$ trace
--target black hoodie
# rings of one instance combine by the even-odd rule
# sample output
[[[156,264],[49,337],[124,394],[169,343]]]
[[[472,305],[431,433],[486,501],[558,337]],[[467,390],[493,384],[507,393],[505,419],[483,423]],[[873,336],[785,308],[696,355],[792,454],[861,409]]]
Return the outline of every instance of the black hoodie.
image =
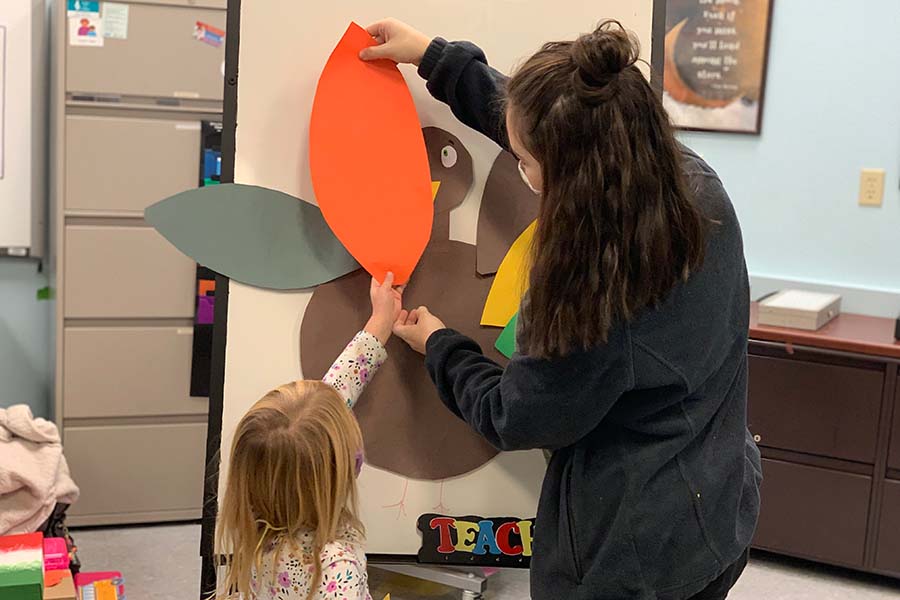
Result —
[[[629,322],[613,327],[606,343],[550,361],[516,354],[505,370],[484,356],[476,342],[450,329],[435,332],[427,342],[426,364],[445,404],[500,450],[542,449],[552,450],[538,508],[531,573],[531,592],[534,599],[600,599],[681,600],[699,592],[740,558],[752,539],[759,510],[760,456],[746,426],[749,289],[739,225],[730,201],[716,173],[692,151],[682,147],[683,167],[697,206],[712,221],[703,266],[670,292],[660,307],[646,309]],[[488,66],[481,50],[467,42],[451,43],[437,37],[429,47],[419,69],[432,95],[448,104],[458,119],[508,148],[501,98],[505,77]]]

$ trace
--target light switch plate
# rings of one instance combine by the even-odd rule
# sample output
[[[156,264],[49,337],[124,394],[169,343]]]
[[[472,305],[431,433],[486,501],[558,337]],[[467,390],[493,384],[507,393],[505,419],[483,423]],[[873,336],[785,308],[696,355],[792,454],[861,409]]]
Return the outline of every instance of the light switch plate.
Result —
[[[860,179],[860,186],[858,203],[862,206],[881,206],[883,198],[884,189],[885,173],[885,169],[862,169]]]

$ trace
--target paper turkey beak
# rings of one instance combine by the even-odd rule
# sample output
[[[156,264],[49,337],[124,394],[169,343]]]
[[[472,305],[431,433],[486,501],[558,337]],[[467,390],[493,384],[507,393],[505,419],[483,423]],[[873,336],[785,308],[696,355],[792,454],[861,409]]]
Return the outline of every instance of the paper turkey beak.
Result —
[[[441,183],[440,181],[432,181],[431,183],[432,187],[433,201],[435,201],[438,191],[440,187]]]

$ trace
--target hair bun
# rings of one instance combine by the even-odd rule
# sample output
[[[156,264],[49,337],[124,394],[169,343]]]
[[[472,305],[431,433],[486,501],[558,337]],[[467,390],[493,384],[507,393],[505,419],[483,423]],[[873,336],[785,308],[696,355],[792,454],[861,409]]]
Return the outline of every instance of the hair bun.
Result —
[[[577,77],[586,88],[601,88],[606,86],[621,72],[636,63],[640,54],[640,47],[637,38],[629,32],[616,20],[603,21],[592,33],[581,36],[572,44],[571,59],[577,70]]]

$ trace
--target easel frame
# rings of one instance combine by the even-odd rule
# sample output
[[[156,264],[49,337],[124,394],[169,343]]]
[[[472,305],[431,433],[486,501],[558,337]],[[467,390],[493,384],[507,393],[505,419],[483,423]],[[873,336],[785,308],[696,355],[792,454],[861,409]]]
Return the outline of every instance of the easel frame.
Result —
[[[210,379],[210,388],[203,503],[201,523],[200,555],[202,560],[200,594],[201,599],[209,598],[216,590],[218,560],[215,554],[215,530],[218,506],[219,471],[225,379],[225,360],[228,326],[229,277],[217,274]],[[241,0],[228,0],[227,9],[221,183],[233,183],[235,168],[235,144],[237,124],[238,76],[240,38]],[[457,587],[476,599],[481,593],[462,583],[463,578],[484,590],[485,578],[470,578],[454,571],[444,576],[439,573],[428,573],[439,568],[430,566],[419,569],[413,556],[374,554],[369,556],[370,563],[381,565],[387,570],[419,577]],[[666,0],[652,0],[651,51],[651,84],[656,94],[661,97],[664,50]]]

